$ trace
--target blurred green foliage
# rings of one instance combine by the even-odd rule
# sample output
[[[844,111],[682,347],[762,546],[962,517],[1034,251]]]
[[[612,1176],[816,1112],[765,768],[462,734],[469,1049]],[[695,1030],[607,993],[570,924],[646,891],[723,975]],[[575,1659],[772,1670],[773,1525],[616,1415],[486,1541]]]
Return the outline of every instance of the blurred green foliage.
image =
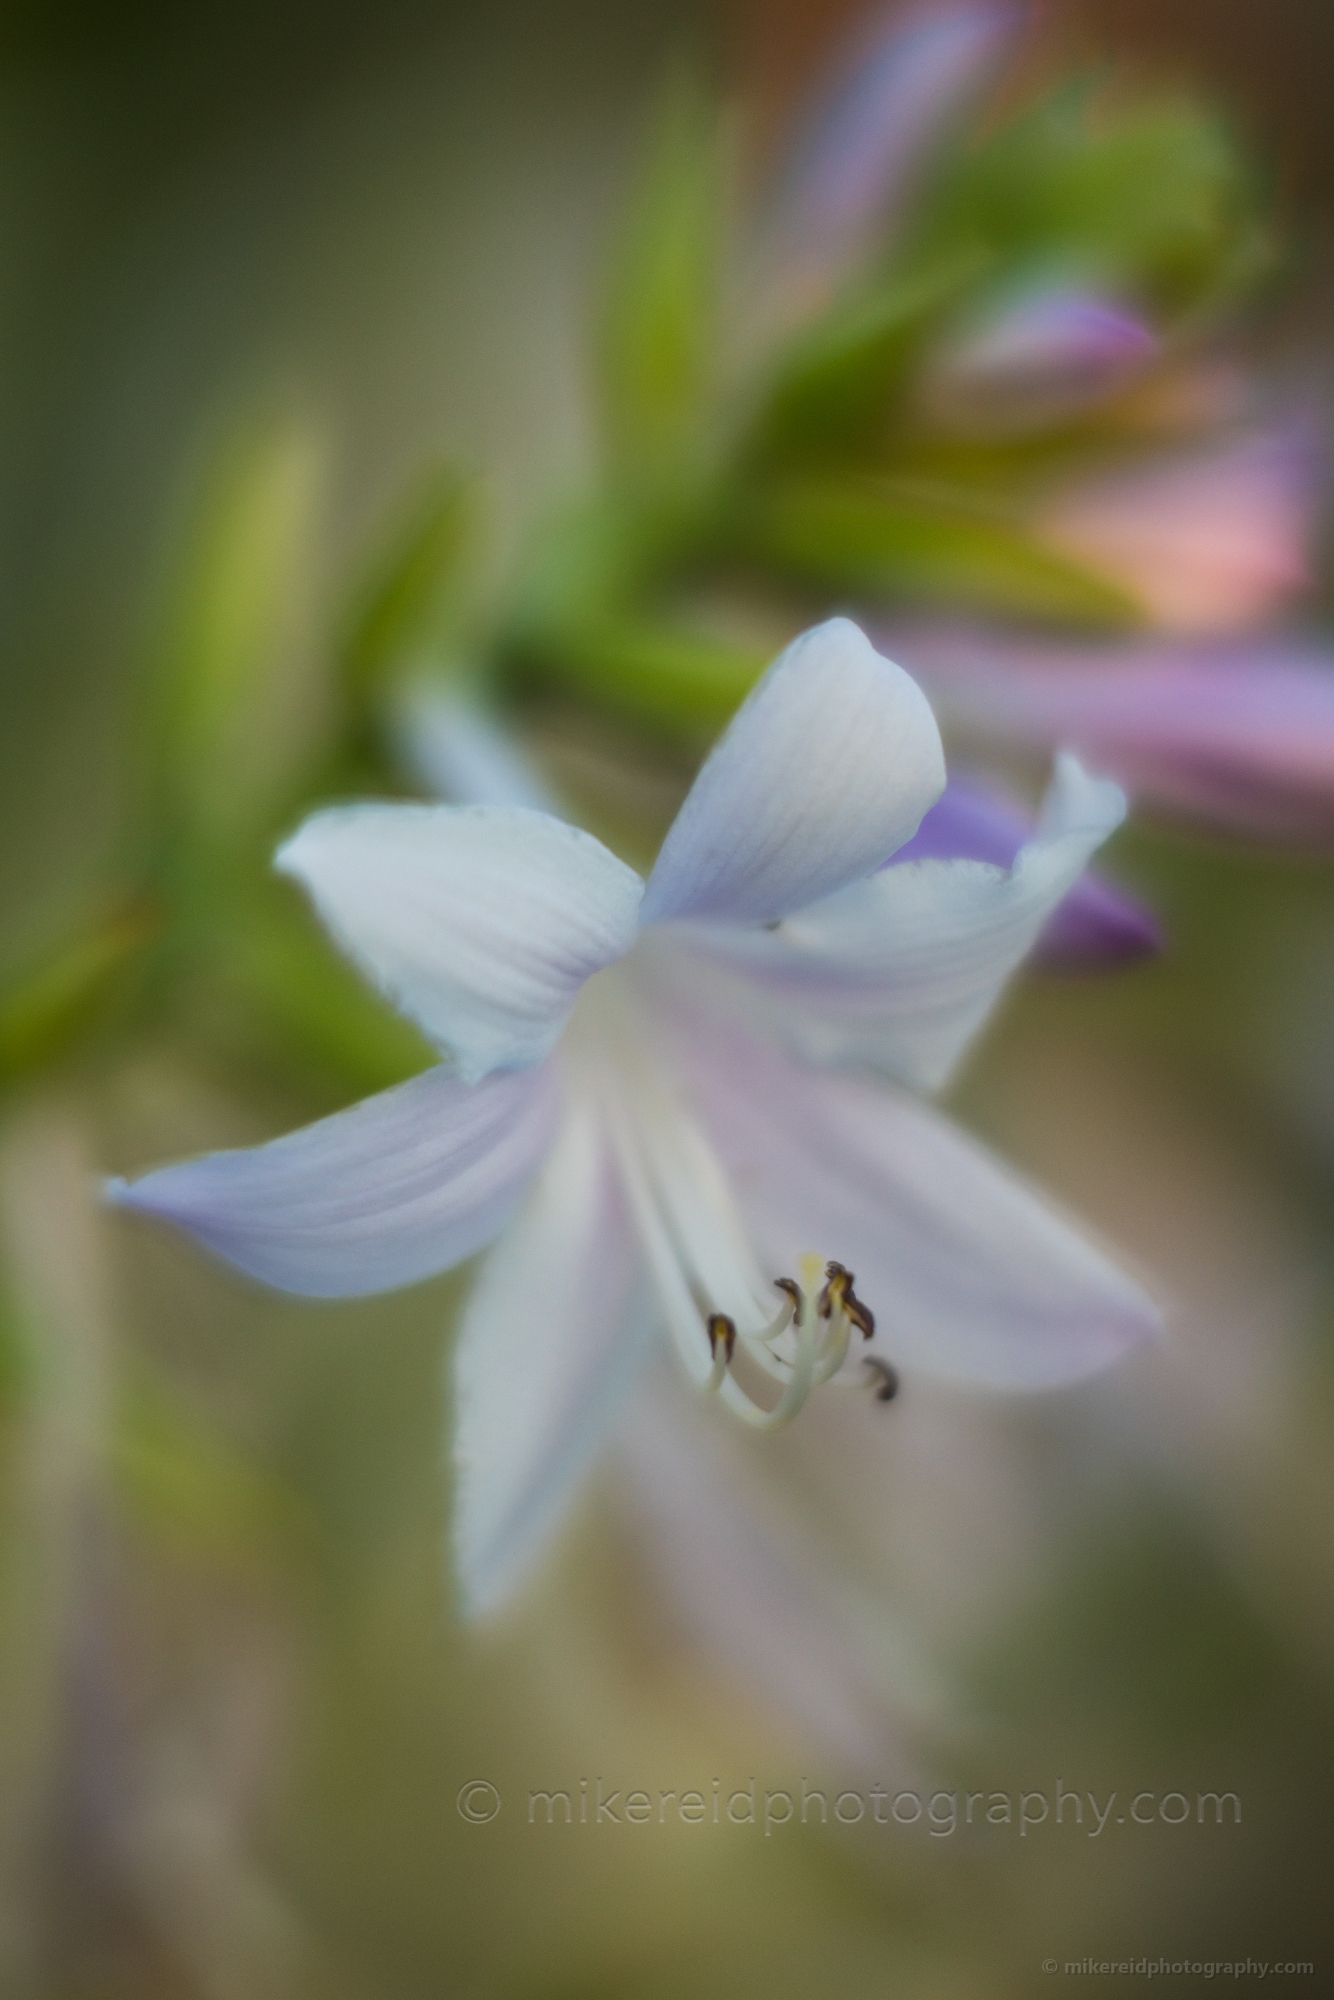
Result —
[[[515,584],[516,615],[501,624],[495,667],[529,692],[549,684],[652,727],[675,726],[692,740],[727,714],[764,658],[699,611],[710,587],[767,588],[808,603],[855,601],[872,610],[926,602],[1101,631],[1141,623],[1143,609],[1124,587],[1050,544],[1034,516],[1045,478],[1109,457],[1133,459],[1169,440],[1144,437],[1137,412],[1109,395],[1075,422],[1062,410],[1004,440],[967,440],[934,421],[922,384],[939,342],[1030,288],[1082,282],[1145,314],[1176,365],[1272,271],[1274,251],[1255,176],[1218,118],[1183,100],[1127,101],[1093,81],[1066,88],[975,142],[944,151],[910,221],[858,265],[795,329],[781,324],[739,366],[720,307],[719,256],[736,257],[735,234],[718,242],[740,205],[727,189],[721,115],[678,79],[658,116],[640,193],[631,206],[599,352],[608,454],[602,493],[535,536]]]
[[[691,475],[708,442],[710,406],[718,388],[722,254],[729,199],[725,146],[716,108],[696,77],[682,72],[667,90],[613,263],[597,357],[597,375],[609,462],[629,486],[669,484]]]
[[[312,1529],[291,1488],[223,1441],[216,1427],[203,1422],[169,1392],[163,1381],[140,1364],[137,1374],[121,1384],[119,1407],[113,1419],[110,1473],[116,1495],[134,1521],[187,1555],[191,1561],[228,1566],[278,1568],[290,1561]]]
[[[137,960],[157,936],[161,922],[153,903],[141,898],[90,918],[79,933],[15,976],[0,993],[0,1082],[15,1080],[46,1066],[99,1021],[110,1000],[132,977]]]
[[[1217,113],[1179,97],[1122,101],[1097,78],[1065,86],[977,146],[962,149],[942,170],[906,254],[936,257],[950,244],[985,261],[992,281],[1029,270],[1073,274],[1141,304],[1167,328],[1223,311],[1272,268],[1275,246],[1260,205],[1256,172]]]
[[[986,612],[1110,630],[1139,623],[1136,603],[1128,593],[1053,549],[997,502],[958,487],[854,475],[835,479],[772,482],[738,495],[734,529],[737,549],[767,569],[809,584],[837,600],[883,603],[931,599],[965,612]]]
[[[448,641],[460,615],[466,561],[474,554],[479,530],[477,487],[449,466],[437,470],[405,512],[402,522],[387,536],[379,559],[370,565],[348,615],[341,652],[344,678],[351,701],[362,710],[383,693],[383,681],[403,671],[405,664],[436,662],[448,649]]]
[[[207,468],[172,573],[152,650],[145,727],[155,839],[176,858],[196,843],[225,838],[229,828],[262,819],[292,783],[291,765],[312,755],[310,718],[289,713],[306,638],[301,627],[312,597],[323,481],[319,440],[284,417],[271,424],[245,423],[222,437]]]
[[[24,1387],[28,1378],[29,1366],[22,1335],[21,1317],[8,1298],[0,1300],[0,1449],[3,1441],[3,1426],[19,1412]]]

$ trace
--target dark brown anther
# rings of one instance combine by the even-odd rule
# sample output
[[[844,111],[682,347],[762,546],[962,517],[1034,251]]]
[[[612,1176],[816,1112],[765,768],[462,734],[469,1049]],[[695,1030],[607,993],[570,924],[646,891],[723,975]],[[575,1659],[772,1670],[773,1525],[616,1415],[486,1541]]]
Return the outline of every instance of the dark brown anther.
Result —
[[[865,1356],[863,1364],[881,1379],[874,1393],[878,1401],[887,1403],[895,1398],[899,1388],[899,1375],[895,1368],[888,1362],[878,1356]]]
[[[826,1264],[826,1283],[819,1296],[818,1307],[819,1316],[828,1320],[836,1308],[846,1314],[851,1323],[860,1330],[865,1339],[871,1339],[875,1329],[874,1315],[856,1296],[853,1289],[856,1275],[835,1260]]]
[[[711,1356],[716,1358],[717,1348],[720,1339],[723,1345],[726,1362],[730,1364],[733,1357],[737,1334],[735,1322],[727,1315],[720,1313],[713,1313],[708,1316],[707,1327]]]
[[[850,1283],[841,1303],[844,1310],[854,1326],[860,1330],[864,1339],[868,1340],[873,1337],[875,1330],[875,1321],[873,1313],[853,1294]]]
[[[795,1319],[800,1320],[803,1308],[803,1298],[800,1288],[794,1280],[786,1277],[781,1277],[773,1281],[776,1288],[783,1292],[788,1296],[792,1303]]]
[[[826,1266],[826,1282],[820,1293],[817,1305],[818,1316],[824,1319],[830,1318],[835,1306],[843,1307],[846,1295],[850,1294],[854,1277],[842,1264],[835,1261],[827,1261]]]

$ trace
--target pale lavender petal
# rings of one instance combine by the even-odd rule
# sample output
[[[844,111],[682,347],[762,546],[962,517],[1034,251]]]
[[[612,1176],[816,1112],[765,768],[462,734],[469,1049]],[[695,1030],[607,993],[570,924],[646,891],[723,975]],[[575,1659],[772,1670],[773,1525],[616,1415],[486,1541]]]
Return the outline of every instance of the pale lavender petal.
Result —
[[[948,4],[886,10],[874,16],[816,106],[778,194],[771,223],[771,255],[808,294],[836,282],[870,236],[901,203],[926,155],[969,101],[993,76],[1020,20],[1019,8],[994,4]]]
[[[1185,634],[1223,633],[1254,625],[1312,583],[1312,540],[1323,485],[1316,441],[1310,424],[1296,422],[1247,435],[1220,448],[1133,470],[1101,475],[1050,497],[1034,519],[1049,543],[1128,588],[1159,627]]]
[[[1036,829],[1009,870],[967,859],[897,862],[772,926],[750,930],[703,926],[682,929],[680,943],[706,955],[739,980],[734,1005],[782,1035],[808,1061],[871,1067],[922,1090],[942,1087],[1050,917],[1080,876],[1090,855],[1124,817],[1125,801],[1117,786],[1089,777],[1072,757],[1061,756]]]
[[[575,1101],[550,1158],[513,1223],[490,1254],[467,1306],[455,1356],[455,1548],[467,1609],[474,1615],[494,1610],[513,1593],[556,1531],[587,1467],[602,1442],[646,1351],[650,1321],[634,1297],[639,1263],[612,1160],[590,1105]]]
[[[1161,1313],[1152,1299],[1061,1210],[930,1107],[875,1081],[804,1068],[728,1020],[706,1029],[697,1021],[677,1055],[754,1235],[757,1248],[776,1271],[789,1271],[804,1252],[839,1260],[855,1272],[857,1292],[877,1317],[872,1349],[905,1369],[998,1387],[1035,1388],[1068,1382],[1105,1366],[1161,1329]]]
[[[509,734],[481,703],[452,688],[421,680],[408,687],[398,700],[392,718],[394,739],[404,764],[422,786],[438,798],[451,804],[536,810],[558,818],[567,817],[549,787]]]
[[[793,1507],[779,1477],[767,1480],[746,1456],[736,1428],[703,1408],[663,1369],[642,1384],[614,1438],[614,1458],[633,1516],[650,1542],[665,1622],[733,1682],[769,1728],[786,1725],[849,1771],[872,1772],[877,1783],[921,1781],[907,1738],[941,1717],[944,1690],[885,1610],[852,1590],[846,1566],[813,1534],[807,1510]]]
[[[664,841],[641,907],[643,922],[692,917],[764,923],[868,874],[910,838],[945,783],[943,750],[934,718],[922,692],[901,669],[875,652],[863,633],[847,619],[834,618],[797,638],[769,668],[706,761]]]
[[[557,1087],[545,1068],[495,1076],[471,1088],[437,1068],[326,1119],[256,1148],[218,1152],[107,1186],[110,1201],[175,1223],[252,1276],[279,1288],[312,1296],[352,1296],[390,1289],[442,1271],[487,1243],[504,1226],[551,1142],[560,1109]]]
[[[1328,846],[1334,839],[1334,653],[1275,640],[1253,645],[1069,647],[1042,641],[999,641],[988,633],[941,627],[895,634],[895,643],[928,685],[942,710],[975,733],[1039,751],[1065,743],[1121,781],[1143,804],[1249,834]]]
[[[933,415],[953,426],[1005,431],[1062,418],[1119,388],[1157,353],[1158,343],[1151,329],[1137,316],[1097,295],[1062,288],[1042,291],[1011,302],[987,322],[948,342],[933,360],[923,385],[924,398]]]
[[[1087,868],[1040,932],[1034,955],[1038,961],[1067,968],[1098,968],[1136,961],[1160,951],[1163,940],[1153,913],[1095,871]],[[1032,816],[997,788],[976,778],[952,778],[940,800],[927,812],[916,835],[902,847],[889,865],[920,859],[970,858],[1009,868],[1032,831]]]
[[[335,807],[313,814],[277,854],[275,866],[304,883],[332,934],[391,1000],[448,1053],[459,1076],[471,1083],[496,1068],[518,1068],[541,1060],[556,1042],[581,987],[591,974],[621,957],[634,940],[643,885],[639,877],[588,833],[541,813],[515,809],[414,804],[366,804]]]

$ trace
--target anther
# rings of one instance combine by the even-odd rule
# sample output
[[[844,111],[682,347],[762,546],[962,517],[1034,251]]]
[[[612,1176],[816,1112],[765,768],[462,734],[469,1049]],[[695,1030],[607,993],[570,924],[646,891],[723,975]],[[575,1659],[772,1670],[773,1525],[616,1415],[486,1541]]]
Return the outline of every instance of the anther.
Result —
[[[826,1282],[820,1293],[817,1308],[820,1318],[830,1319],[835,1306],[842,1306],[844,1295],[851,1290],[853,1275],[840,1263],[833,1260],[826,1262],[825,1270]]]
[[[820,1294],[818,1308],[819,1316],[828,1320],[836,1309],[846,1314],[849,1321],[861,1331],[864,1339],[872,1339],[875,1329],[875,1320],[872,1311],[854,1294],[855,1275],[839,1262],[831,1260],[826,1263],[826,1282]]]
[[[887,1403],[895,1398],[899,1388],[899,1376],[897,1370],[888,1362],[879,1356],[865,1356],[863,1364],[881,1379],[874,1393],[878,1401]]]
[[[850,1287],[843,1300],[843,1308],[851,1322],[861,1331],[864,1339],[869,1340],[873,1337],[875,1330],[875,1321],[873,1313],[855,1296]]]
[[[736,1324],[727,1314],[713,1313],[708,1316],[707,1329],[711,1356],[716,1360],[720,1340],[723,1347],[725,1361],[730,1365],[733,1357],[737,1336]]]
[[[774,1287],[785,1293],[792,1302],[794,1318],[800,1321],[804,1308],[803,1296],[800,1288],[794,1280],[786,1277],[780,1277],[774,1280]]]

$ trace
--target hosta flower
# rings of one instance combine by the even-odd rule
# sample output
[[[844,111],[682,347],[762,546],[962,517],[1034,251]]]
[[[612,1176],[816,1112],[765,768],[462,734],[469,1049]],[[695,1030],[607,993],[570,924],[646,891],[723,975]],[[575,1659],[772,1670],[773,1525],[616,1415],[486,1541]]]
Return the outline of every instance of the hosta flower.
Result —
[[[436,1273],[499,1237],[471,1297],[458,1345],[457,1536],[461,1580],[473,1608],[492,1606],[521,1578],[610,1427],[653,1342],[665,1334],[694,1388],[760,1431],[789,1422],[811,1394],[883,1395],[918,1370],[999,1386],[1057,1384],[1105,1364],[1156,1326],[1147,1295],[1058,1212],[909,1092],[942,1084],[1012,972],[1124,809],[1121,793],[1063,758],[1035,833],[1008,869],[960,859],[883,865],[911,837],[945,782],[936,721],[916,684],[841,618],[802,636],[770,667],[700,771],[646,882],[587,833],[536,810],[415,804],[352,804],[315,813],[278,854],[278,867],[305,885],[337,940],[443,1051],[440,1067],[270,1145],[170,1166],[112,1190],[121,1203],[174,1221],[258,1279],[307,1295],[369,1293]]]

